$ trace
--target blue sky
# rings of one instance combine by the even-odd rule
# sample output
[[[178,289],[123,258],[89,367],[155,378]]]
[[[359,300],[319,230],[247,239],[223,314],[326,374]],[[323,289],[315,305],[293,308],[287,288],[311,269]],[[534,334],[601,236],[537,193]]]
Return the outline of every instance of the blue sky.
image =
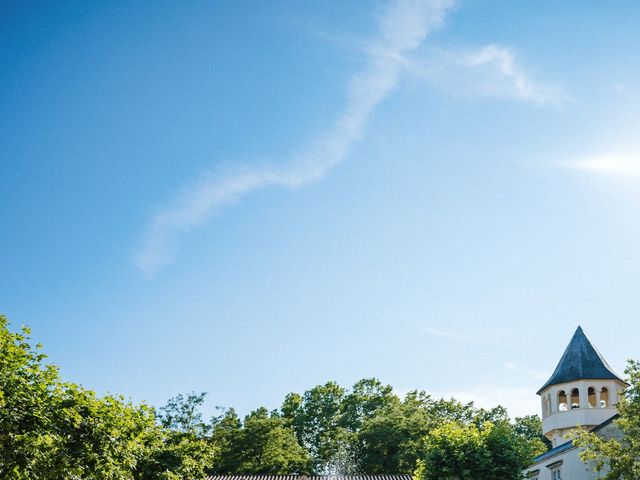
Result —
[[[639,358],[640,186],[640,59],[640,5],[636,2],[532,2],[453,0],[344,2],[164,2],[4,2],[0,10],[0,236],[0,308],[15,325],[28,324],[65,377],[94,388],[160,404],[174,394],[193,390],[209,392],[208,412],[216,405],[235,406],[242,412],[261,405],[276,407],[284,395],[332,379],[346,385],[374,375],[402,392],[415,388],[490,405],[504,403],[513,414],[538,413],[537,389],[551,373],[578,323],[618,372],[629,358]]]

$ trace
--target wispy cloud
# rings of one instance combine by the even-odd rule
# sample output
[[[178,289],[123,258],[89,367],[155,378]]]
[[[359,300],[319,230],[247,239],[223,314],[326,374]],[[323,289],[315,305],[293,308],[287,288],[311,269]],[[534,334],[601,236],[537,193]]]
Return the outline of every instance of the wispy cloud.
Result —
[[[432,49],[428,55],[411,59],[406,66],[409,71],[433,83],[451,94],[465,96],[484,96],[498,98],[506,98],[541,105],[559,105],[572,100],[561,87],[547,84],[537,80],[520,66],[512,49],[500,45],[490,44],[482,47],[462,50],[454,50]]]
[[[285,168],[271,167],[245,170],[225,176],[207,175],[187,189],[153,217],[144,234],[141,246],[134,255],[134,263],[149,276],[172,262],[181,236],[203,224],[220,208],[255,190],[269,186],[279,186],[293,188],[321,179],[330,169],[345,159],[351,146],[363,136],[367,122],[374,109],[388,96],[397,84],[398,76],[407,55],[421,44],[429,33],[442,24],[448,11],[454,6],[455,0],[399,0],[394,2],[380,15],[378,37],[367,44],[366,52],[367,58],[365,68],[350,79],[347,103],[342,113],[328,130],[294,157],[289,166]]]
[[[447,14],[455,5],[457,0],[394,0],[378,18],[378,36],[364,45],[365,67],[350,78],[346,104],[342,112],[328,129],[295,153],[281,166],[271,166],[236,168],[227,175],[208,173],[182,191],[155,214],[143,232],[141,243],[133,258],[135,265],[149,276],[171,263],[175,257],[181,237],[204,224],[219,210],[253,191],[271,186],[295,188],[320,180],[335,166],[346,158],[352,145],[363,136],[368,121],[375,108],[390,95],[396,86],[401,73],[418,76],[455,95],[507,98],[539,105],[557,105],[572,100],[561,89],[536,81],[519,66],[511,49],[493,44],[473,49],[450,51],[432,49],[430,55],[415,53],[430,32],[441,26]]]
[[[637,179],[640,175],[640,154],[624,153],[626,154],[614,153],[609,154],[599,155],[584,158],[576,161],[565,164],[566,167],[573,169],[621,178],[632,178]]]

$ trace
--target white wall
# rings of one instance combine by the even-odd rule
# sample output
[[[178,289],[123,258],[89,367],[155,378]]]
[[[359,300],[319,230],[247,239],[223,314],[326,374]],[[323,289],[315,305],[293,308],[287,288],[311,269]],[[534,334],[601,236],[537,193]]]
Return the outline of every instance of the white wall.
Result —
[[[604,472],[598,474],[594,472],[591,465],[583,463],[578,456],[579,451],[577,447],[555,456],[546,459],[525,471],[525,479],[532,472],[539,470],[538,476],[530,477],[539,480],[552,480],[551,471],[547,466],[556,463],[560,460],[562,460],[561,470],[562,480],[594,480],[604,477]]]
[[[566,435],[578,425],[589,428],[597,426],[616,414],[619,393],[625,385],[617,380],[579,380],[572,382],[550,386],[541,393],[541,399],[543,426],[543,432],[551,440],[554,448],[567,441]],[[609,399],[605,408],[599,407],[600,393],[603,387],[607,387]],[[561,411],[558,396],[561,391],[566,392],[568,405],[566,411]],[[573,410],[570,404],[577,401],[576,397],[571,397],[571,392],[577,388],[579,392],[579,408]],[[590,387],[596,390],[596,402],[590,406],[588,398],[588,391]]]

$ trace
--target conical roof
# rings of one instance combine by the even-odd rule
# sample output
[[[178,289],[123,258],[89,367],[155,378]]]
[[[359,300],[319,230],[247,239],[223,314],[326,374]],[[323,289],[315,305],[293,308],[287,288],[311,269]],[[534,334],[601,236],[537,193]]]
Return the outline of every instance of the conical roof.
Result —
[[[584,333],[579,325],[550,379],[541,387],[537,393],[539,394],[549,386],[582,379],[611,379],[623,381],[612,369],[601,355],[591,343]]]

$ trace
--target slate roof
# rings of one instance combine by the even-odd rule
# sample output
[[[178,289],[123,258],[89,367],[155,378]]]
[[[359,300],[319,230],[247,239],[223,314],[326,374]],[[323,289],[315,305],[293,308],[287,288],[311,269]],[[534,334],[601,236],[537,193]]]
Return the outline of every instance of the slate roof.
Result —
[[[207,477],[206,480],[412,480],[412,476],[407,474],[394,474],[390,475],[382,474],[376,475],[291,475],[212,475]]]
[[[603,357],[595,348],[588,339],[579,325],[550,379],[539,389],[538,394],[543,390],[549,386],[581,379],[611,379],[623,381],[612,369]]]

